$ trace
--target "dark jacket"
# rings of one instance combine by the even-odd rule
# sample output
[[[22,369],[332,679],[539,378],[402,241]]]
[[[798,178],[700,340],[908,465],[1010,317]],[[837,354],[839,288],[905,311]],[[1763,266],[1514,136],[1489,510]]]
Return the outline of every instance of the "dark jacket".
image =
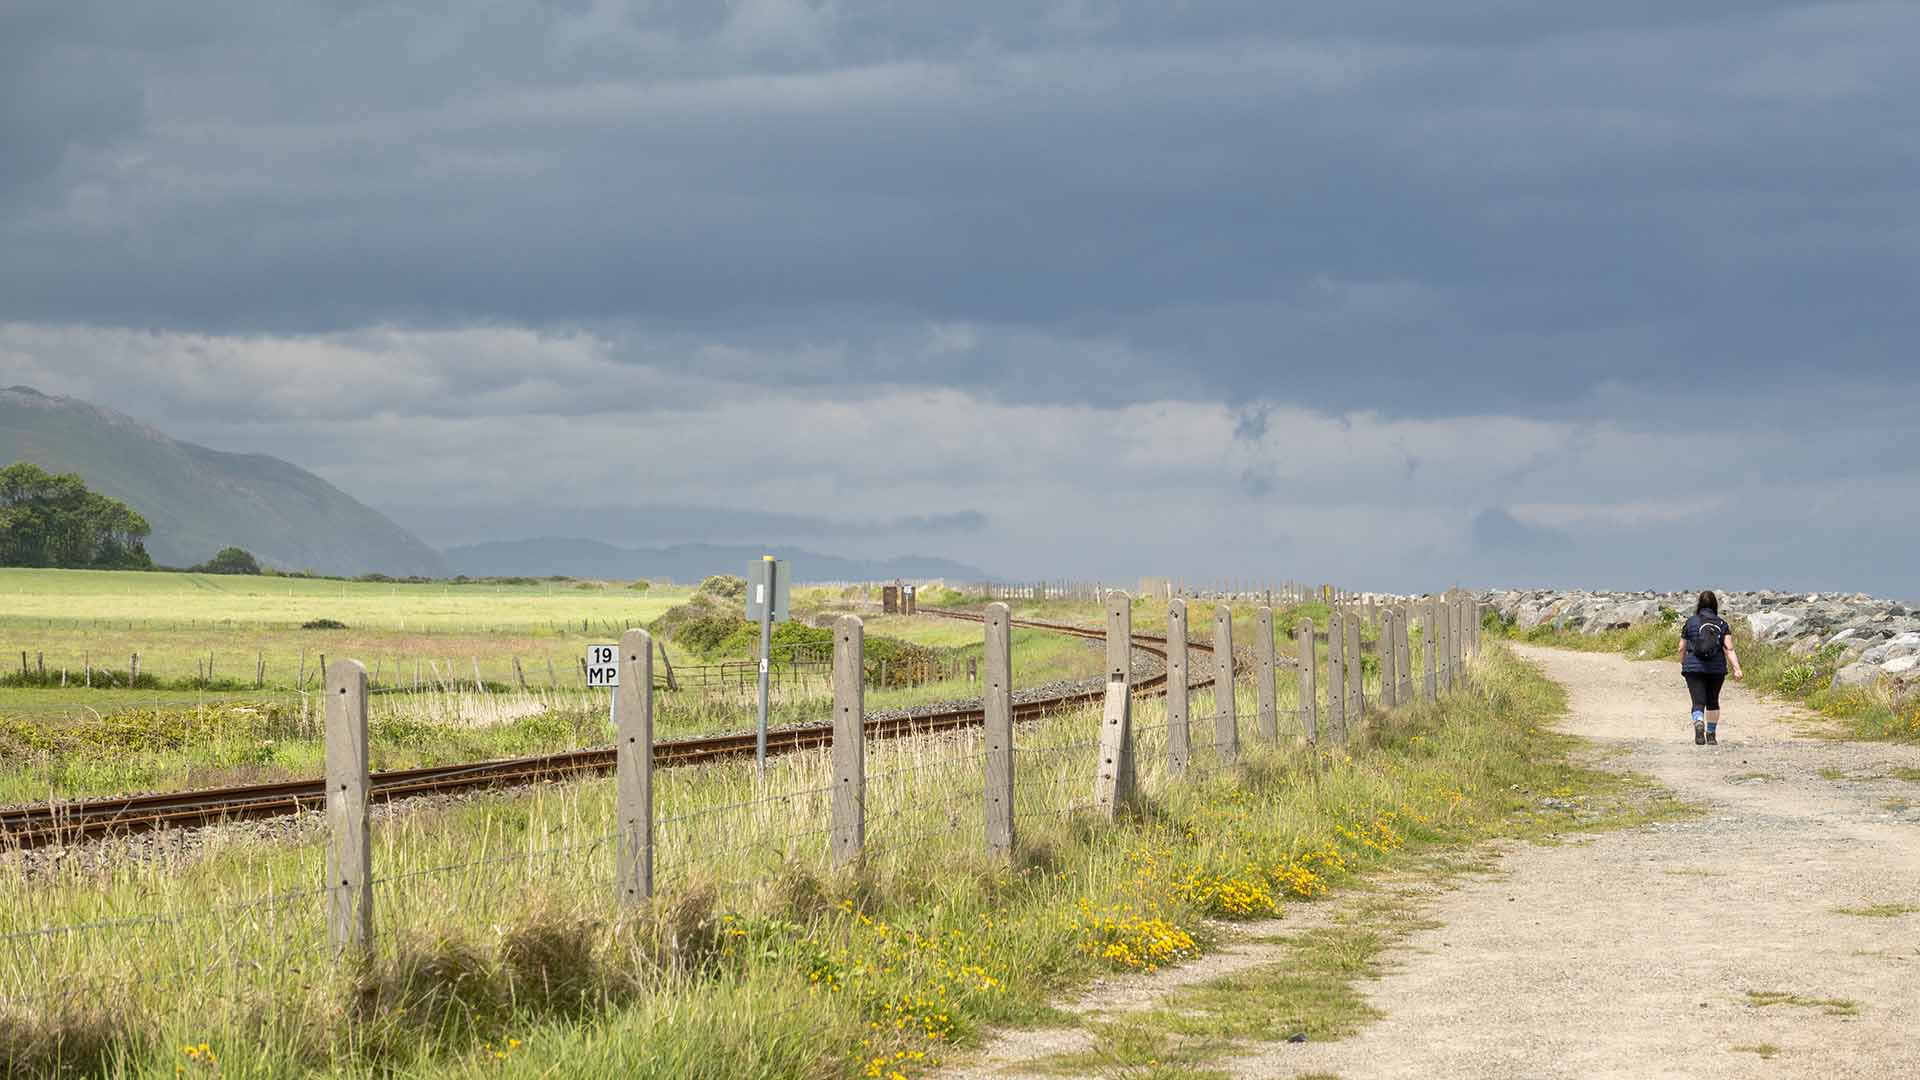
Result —
[[[1710,608],[1697,613],[1687,621],[1682,631],[1683,643],[1682,673],[1714,674],[1723,675],[1729,673],[1724,641],[1731,636],[1731,626]],[[1717,626],[1721,636],[1722,646],[1717,655],[1709,660],[1704,660],[1695,654],[1695,646],[1703,627],[1709,624]]]

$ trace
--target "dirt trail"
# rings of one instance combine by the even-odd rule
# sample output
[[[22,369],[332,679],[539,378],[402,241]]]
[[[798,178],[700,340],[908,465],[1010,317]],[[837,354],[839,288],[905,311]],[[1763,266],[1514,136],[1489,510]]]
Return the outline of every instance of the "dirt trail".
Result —
[[[1872,918],[1836,910],[1875,904],[1920,905],[1920,785],[1887,774],[1920,766],[1920,748],[1821,740],[1801,734],[1802,714],[1729,684],[1719,747],[1694,746],[1675,665],[1631,662],[1617,656],[1520,648],[1571,693],[1564,729],[1593,741],[1608,766],[1648,774],[1709,813],[1703,817],[1599,836],[1557,847],[1516,846],[1500,857],[1498,870],[1439,896],[1423,911],[1439,928],[1416,932],[1389,954],[1391,972],[1365,990],[1385,1016],[1343,1042],[1271,1045],[1216,1066],[1243,1077],[1436,1078],[1907,1078],[1920,1076],[1920,911]],[[1002,1046],[997,1065],[1017,1074],[1023,1055]],[[1796,995],[1798,1000],[1760,1006],[1753,992]]]
[[[1612,655],[1521,649],[1571,693],[1565,729],[1622,753],[1609,764],[1649,774],[1688,800],[1710,808],[1707,817],[1607,835],[1574,846],[1517,848],[1502,860],[1501,872],[1442,897],[1429,912],[1441,928],[1414,934],[1395,958],[1399,967],[1369,990],[1386,1017],[1344,1043],[1274,1048],[1233,1067],[1238,1075],[1267,1077],[1321,1071],[1352,1080],[1374,1077],[1914,1077],[1920,1069],[1920,913],[1881,918],[1842,914],[1834,909],[1878,903],[1920,904],[1920,812],[1892,808],[1904,797],[1920,802],[1920,785],[1891,779],[1832,780],[1820,774],[1883,777],[1891,768],[1920,766],[1915,748],[1816,740],[1796,734],[1795,711],[1729,685],[1719,747],[1695,747],[1675,665],[1631,662]],[[1859,1003],[1856,1016],[1793,1003],[1755,1006],[1751,990]],[[1732,1048],[1772,1046],[1776,1057]]]

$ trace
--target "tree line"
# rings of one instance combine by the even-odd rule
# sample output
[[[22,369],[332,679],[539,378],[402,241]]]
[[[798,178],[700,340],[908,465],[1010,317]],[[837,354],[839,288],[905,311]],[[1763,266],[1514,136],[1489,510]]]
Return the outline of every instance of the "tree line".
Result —
[[[153,563],[144,546],[151,527],[144,517],[125,504],[87,489],[79,474],[52,474],[29,462],[20,462],[0,469],[0,566],[93,569],[150,569]]]

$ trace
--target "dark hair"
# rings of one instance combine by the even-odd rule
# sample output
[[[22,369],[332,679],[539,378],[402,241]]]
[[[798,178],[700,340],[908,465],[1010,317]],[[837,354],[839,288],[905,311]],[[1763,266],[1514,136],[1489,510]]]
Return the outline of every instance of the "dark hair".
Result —
[[[1696,612],[1711,610],[1717,613],[1719,604],[1716,595],[1712,590],[1701,592],[1698,599]]]

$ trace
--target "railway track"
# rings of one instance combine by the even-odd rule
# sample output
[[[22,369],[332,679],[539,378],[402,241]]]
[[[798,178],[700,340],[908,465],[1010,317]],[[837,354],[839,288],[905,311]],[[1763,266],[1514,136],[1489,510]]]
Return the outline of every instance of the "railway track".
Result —
[[[0,850],[43,847],[107,836],[290,815],[323,807],[324,780],[316,779],[24,806],[0,810]],[[529,757],[378,772],[371,774],[370,798],[377,802],[555,781],[613,772],[616,754],[611,746]],[[673,768],[754,757],[756,733],[746,732],[656,742],[655,768]],[[937,712],[873,719],[866,724],[867,738],[898,738],[971,728],[984,722],[983,707],[973,703]],[[833,737],[830,723],[773,729],[768,732],[768,754],[783,754],[830,746]],[[1100,703],[1105,690],[1097,687],[1014,704],[1015,722],[1037,719],[1060,710]],[[1030,620],[1012,620],[1012,625],[1105,641],[1105,630]],[[1134,690],[1143,697],[1164,694],[1167,676],[1163,673],[1140,680]],[[1165,638],[1135,634],[1133,647],[1165,658]],[[921,609],[928,614],[980,623],[983,615],[941,609]],[[1212,646],[1194,641],[1192,649],[1209,653]],[[1191,682],[1196,687],[1212,684],[1209,677]]]

